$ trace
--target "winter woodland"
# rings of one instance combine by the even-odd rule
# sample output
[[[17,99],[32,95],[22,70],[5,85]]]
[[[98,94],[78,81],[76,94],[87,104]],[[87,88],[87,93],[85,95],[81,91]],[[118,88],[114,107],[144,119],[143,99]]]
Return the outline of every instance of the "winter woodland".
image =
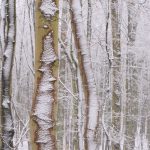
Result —
[[[3,150],[150,150],[150,0],[0,0],[0,117],[0,149]]]

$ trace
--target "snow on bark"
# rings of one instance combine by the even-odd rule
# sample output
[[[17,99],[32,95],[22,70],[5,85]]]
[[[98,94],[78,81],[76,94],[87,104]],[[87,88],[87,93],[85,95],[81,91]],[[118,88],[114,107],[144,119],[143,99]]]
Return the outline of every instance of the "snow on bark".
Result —
[[[14,50],[15,29],[15,1],[13,0],[9,1],[8,2],[8,20],[9,18],[8,27],[8,32],[6,46],[5,52],[3,57],[4,63],[3,61],[2,76],[2,95],[3,93],[2,102],[2,127],[3,125],[2,132],[2,140],[3,138],[2,147],[3,149],[8,150],[13,146],[13,144],[12,142],[14,133],[13,122],[12,118],[10,102],[11,98],[10,96],[11,84],[11,74],[13,58]]]
[[[44,47],[41,58],[42,65],[39,71],[42,72],[42,75],[37,92],[36,101],[36,103],[34,115],[36,119],[34,120],[37,122],[39,129],[38,127],[37,136],[38,136],[37,139],[36,143],[38,143],[40,147],[41,150],[54,150],[56,149],[55,144],[55,139],[53,135],[52,134],[52,129],[54,125],[53,111],[54,93],[54,81],[57,80],[53,77],[52,72],[52,66],[54,62],[55,62],[57,58],[55,54],[54,50],[52,46],[52,40],[51,33],[50,33],[45,37],[44,42]]]
[[[1,9],[0,13],[1,12],[0,20],[1,18],[0,28],[0,32],[1,32],[0,36],[1,44],[0,42],[1,46],[1,52],[4,52],[5,42],[5,31],[6,25],[5,27],[6,23],[6,0],[1,0],[3,1],[0,1],[1,6],[0,11]]]
[[[29,150],[28,141],[23,141],[23,142],[19,144],[18,149],[19,150]]]
[[[139,129],[138,127],[137,132],[135,136],[135,141],[134,150],[148,150],[149,149],[148,146],[148,140],[145,134],[143,133],[144,134],[140,133],[140,127]]]
[[[16,20],[15,24],[16,28],[15,45],[14,61],[12,69],[12,73],[11,78],[12,78],[11,85],[13,87],[11,91],[12,93],[11,99],[12,105],[12,114],[14,126],[15,134],[14,132],[13,142],[15,147],[19,149],[16,150],[22,150],[24,146],[28,139],[28,145],[30,148],[31,144],[29,141],[30,134],[29,125],[29,117],[30,117],[29,113],[31,110],[33,94],[34,78],[34,63],[35,47],[34,34],[35,36],[34,29],[34,0],[27,0],[29,1],[21,0],[16,0],[15,3],[16,7],[15,11],[16,15]]]
[[[90,57],[90,52],[88,51],[86,38],[84,33],[83,24],[82,18],[80,1],[78,0],[72,0],[71,3],[72,10],[73,14],[73,20],[75,25],[76,31],[76,41],[78,41],[78,51],[81,52],[82,57],[83,67],[85,72],[87,83],[86,87],[88,92],[88,104],[87,109],[88,111],[86,115],[87,115],[87,128],[85,132],[87,140],[87,142],[85,142],[86,146],[89,150],[94,149],[92,150],[96,149],[96,145],[95,133],[97,125],[98,104],[97,99],[96,86],[92,69]]]
[[[51,0],[43,0],[41,5],[40,8],[46,18],[49,19],[53,16],[54,16],[57,10],[58,10],[56,6],[55,2],[54,2]]]
[[[149,146],[149,144],[148,140],[145,134],[142,136],[142,149],[144,150],[148,150],[149,148],[148,144]]]
[[[51,63],[57,59],[57,58],[54,51],[52,44],[52,40],[53,41],[51,37],[51,36],[50,32],[48,36],[47,35],[45,40],[44,43],[44,51],[43,52],[41,61],[44,62],[48,63],[47,64]],[[51,48],[51,52],[50,50]]]
[[[53,31],[47,31],[47,33],[43,33],[44,32],[40,30],[39,29],[39,33],[40,31],[42,32],[42,37],[41,34],[38,36],[36,36],[42,38],[41,45],[39,45],[43,47],[42,54],[40,58],[41,63],[41,67],[37,69],[41,72],[41,74],[38,83],[35,101],[35,108],[33,116],[35,116],[35,120],[38,126],[37,129],[36,135],[37,137],[35,142],[37,143],[40,150],[55,150],[56,148],[55,138],[54,133],[54,128],[53,130],[54,124],[54,110],[55,92],[54,83],[56,80],[54,76],[53,78],[53,74],[55,74],[54,66],[54,63],[57,59],[54,48],[52,35]],[[56,15],[57,8],[55,3],[51,0],[42,0],[36,3],[40,3],[40,7],[39,8],[42,14],[43,15],[37,16],[40,17],[45,18],[45,23],[48,19],[51,23],[53,21],[50,19]],[[45,27],[44,21],[43,23],[39,23],[38,21],[39,17],[37,20],[37,24],[42,24],[43,27],[44,25],[45,32],[48,26]],[[55,32],[54,35],[55,37]]]

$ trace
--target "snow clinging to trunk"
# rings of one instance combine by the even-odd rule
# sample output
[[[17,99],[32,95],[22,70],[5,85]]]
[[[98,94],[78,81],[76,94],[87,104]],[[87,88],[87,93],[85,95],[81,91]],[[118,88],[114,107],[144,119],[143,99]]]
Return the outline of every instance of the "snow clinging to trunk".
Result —
[[[37,133],[37,140],[36,142],[40,145],[40,149],[43,150],[54,150],[55,148],[55,139],[51,132],[52,132],[51,129],[53,128],[54,124],[53,111],[54,93],[54,88],[53,86],[55,79],[52,74],[52,65],[55,61],[57,58],[55,54],[54,50],[52,46],[52,40],[51,33],[50,33],[45,37],[44,42],[44,47],[41,58],[42,65],[39,71],[42,72],[42,76],[39,85],[36,98],[36,103],[34,115],[36,119],[35,119],[39,127]]]
[[[88,101],[87,104],[87,121],[85,129],[85,136],[87,139],[87,141],[85,141],[85,147],[90,150],[92,149],[95,150],[97,145],[95,141],[95,136],[97,124],[98,107],[97,94],[96,89],[96,85],[92,68],[90,53],[87,46],[87,41],[86,37],[84,33],[82,16],[81,9],[80,1],[78,0],[72,0],[71,2],[71,6],[73,14],[73,20],[76,30],[76,44],[78,48],[78,51],[81,52],[82,61],[86,77],[87,82],[86,85],[88,95],[87,100]]]
[[[55,77],[52,76],[56,73],[54,73],[54,69],[53,67],[54,63],[57,59],[54,48],[53,41],[53,36],[55,36],[55,32],[52,36],[53,31],[49,31],[45,32],[47,33],[42,34],[42,41],[41,45],[43,50],[42,51],[40,59],[41,63],[41,65],[38,69],[41,73],[37,88],[35,102],[34,112],[35,120],[38,126],[37,128],[36,141],[40,150],[55,150],[56,148],[55,137],[54,132],[54,128],[53,128],[55,124],[54,119],[54,109],[55,93],[54,82],[56,81]],[[50,25],[54,21],[50,19],[56,15],[57,8],[55,3],[51,0],[41,0],[41,2],[39,8],[42,14],[40,17],[45,17],[45,21],[49,20]],[[48,29],[46,26],[45,31]],[[45,26],[47,25],[43,24],[41,24]],[[41,38],[41,35],[38,36]]]
[[[55,15],[56,11],[58,10],[55,4],[52,0],[43,0],[41,5],[40,8],[46,18],[48,19]]]
[[[2,149],[9,150],[13,145],[12,141],[14,133],[13,121],[12,118],[10,102],[11,100],[11,79],[12,65],[13,61],[14,49],[15,31],[15,4],[14,0],[9,0],[8,3],[7,9],[8,13],[8,26],[7,24],[8,29],[7,38],[7,42],[5,42],[5,46],[3,59],[2,78],[2,96],[3,94],[2,101],[2,127],[3,125],[2,132],[3,141],[2,144]]]

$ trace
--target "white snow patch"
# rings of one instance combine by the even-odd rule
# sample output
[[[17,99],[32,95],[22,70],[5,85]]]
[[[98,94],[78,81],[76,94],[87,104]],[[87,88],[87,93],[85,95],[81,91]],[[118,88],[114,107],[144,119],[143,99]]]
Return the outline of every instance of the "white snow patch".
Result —
[[[37,91],[36,102],[35,111],[34,116],[36,117],[35,119],[39,127],[39,129],[37,132],[38,140],[35,142],[40,143],[41,150],[54,149],[55,145],[55,140],[52,135],[51,136],[50,130],[53,126],[53,117],[52,119],[53,113],[53,105],[54,99],[53,95],[54,89],[54,81],[57,80],[53,77],[52,72],[52,64],[56,59],[56,57],[52,44],[53,41],[51,37],[51,33],[50,33],[45,37],[44,42],[44,49],[41,58],[42,65],[40,69],[38,70],[42,72],[42,75],[40,83]]]
[[[55,3],[51,0],[43,0],[41,5],[40,8],[44,15],[47,19],[50,18],[55,15],[56,11],[58,10]]]
[[[51,37],[51,33],[49,33],[44,40],[44,51],[43,52],[41,61],[47,63],[48,64],[54,62],[57,58],[54,51],[52,44],[52,42],[53,42]]]
[[[28,150],[29,149],[28,145],[28,141],[24,141],[20,143],[18,147],[18,150]]]

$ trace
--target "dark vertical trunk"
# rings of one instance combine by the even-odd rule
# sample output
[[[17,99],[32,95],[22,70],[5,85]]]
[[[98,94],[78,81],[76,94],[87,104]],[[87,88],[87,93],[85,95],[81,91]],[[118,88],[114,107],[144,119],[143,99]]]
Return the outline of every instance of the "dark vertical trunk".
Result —
[[[112,32],[112,43],[113,51],[112,74],[112,118],[113,132],[116,139],[112,144],[112,150],[120,150],[120,143],[119,138],[121,113],[121,53],[120,36],[120,28],[119,15],[118,0],[111,0],[111,14]],[[118,135],[118,139],[117,137]]]

